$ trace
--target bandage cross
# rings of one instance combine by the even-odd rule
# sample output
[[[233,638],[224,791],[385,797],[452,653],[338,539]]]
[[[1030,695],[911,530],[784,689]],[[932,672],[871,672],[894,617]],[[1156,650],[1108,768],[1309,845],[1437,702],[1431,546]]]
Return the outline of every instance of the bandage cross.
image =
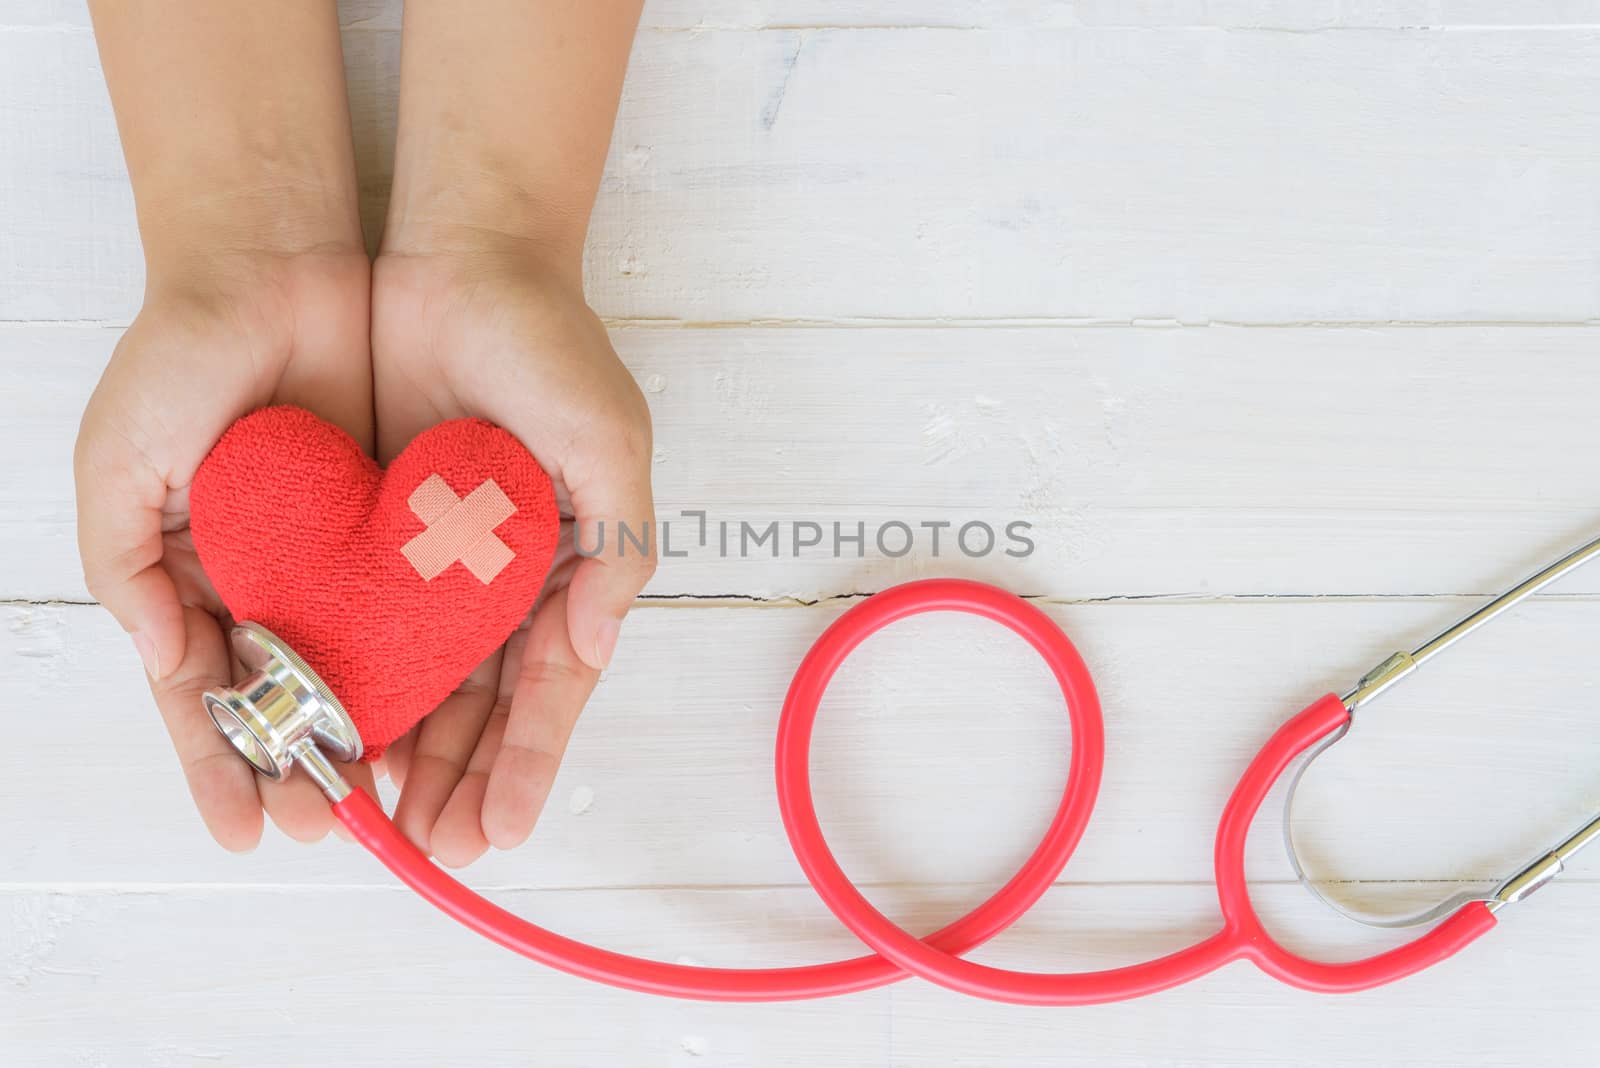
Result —
[[[463,498],[459,498],[442,477],[435,472],[419,484],[408,499],[409,508],[426,525],[425,529],[407,542],[400,550],[425,581],[431,581],[459,560],[481,583],[488,584],[514,559],[515,553],[493,533],[494,529],[517,511],[514,504],[492,479],[487,479]]]

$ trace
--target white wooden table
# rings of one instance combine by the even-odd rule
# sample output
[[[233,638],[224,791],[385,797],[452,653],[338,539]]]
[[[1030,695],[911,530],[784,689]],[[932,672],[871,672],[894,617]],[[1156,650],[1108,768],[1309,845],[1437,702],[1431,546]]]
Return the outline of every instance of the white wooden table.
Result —
[[[861,594],[919,574],[981,577],[1034,596],[1079,642],[1102,687],[1110,745],[1100,812],[1056,890],[981,958],[1041,970],[1112,966],[1176,949],[1215,925],[1209,851],[1216,814],[1245,759],[1279,720],[1600,525],[1600,3],[1583,0],[1104,2],[661,0],[646,10],[588,254],[589,293],[653,405],[660,515],[701,508],[732,522],[1031,521],[1038,551],[1026,559],[950,555],[722,559],[704,552],[664,562],[578,732],[548,813],[530,845],[466,873],[502,903],[561,931],[633,952],[726,965],[817,961],[857,951],[805,884],[777,821],[768,761],[787,674],[817,632]],[[1145,1002],[1082,1010],[1029,1010],[971,1002],[917,981],[835,1001],[769,1006],[683,1004],[602,989],[528,965],[436,917],[350,846],[269,840],[250,857],[224,855],[195,818],[126,639],[83,590],[74,546],[69,450],[81,406],[140,295],[140,260],[128,189],[86,15],[76,3],[22,0],[0,10],[0,717],[0,1065],[237,1065],[1594,1064],[1600,1057],[1600,857],[1588,861],[1461,957],[1399,986],[1325,999],[1280,987],[1242,964]],[[1456,879],[1490,880],[1556,839],[1600,800],[1600,571],[1573,579],[1375,707],[1306,784],[1304,833],[1346,896],[1382,904],[1444,895]],[[977,622],[932,617],[875,638],[835,682],[817,738],[819,806],[847,870],[909,927],[936,927],[1007,878],[1044,826],[1071,742],[1045,673],[1018,642]],[[400,3],[346,4],[346,47],[369,224],[381,217],[394,129]],[[1291,882],[1271,813],[1252,839],[1251,869],[1266,917],[1292,946],[1346,956],[1388,944],[1322,910]]]

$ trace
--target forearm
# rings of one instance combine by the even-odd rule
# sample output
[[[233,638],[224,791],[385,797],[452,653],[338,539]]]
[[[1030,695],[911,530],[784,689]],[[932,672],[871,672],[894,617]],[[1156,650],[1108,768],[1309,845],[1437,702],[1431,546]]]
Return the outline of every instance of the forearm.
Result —
[[[335,0],[193,2],[189,0],[95,0],[91,5],[97,41],[132,183],[149,272],[152,278],[205,270],[206,262],[232,252],[348,254],[361,249],[356,180]]]
[[[611,134],[641,0],[484,0],[467,6],[444,0],[408,0],[404,17],[401,98],[395,174],[383,247],[386,253],[452,252],[496,245],[535,256],[564,272],[576,273]]]

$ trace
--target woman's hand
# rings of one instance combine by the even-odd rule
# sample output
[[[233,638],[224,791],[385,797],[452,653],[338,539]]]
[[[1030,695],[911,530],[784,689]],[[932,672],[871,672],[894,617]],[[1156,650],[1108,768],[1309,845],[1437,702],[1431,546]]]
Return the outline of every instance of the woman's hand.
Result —
[[[408,0],[402,44],[400,102],[394,176],[382,248],[374,267],[372,340],[380,461],[392,457],[421,430],[452,416],[481,416],[514,432],[552,477],[564,516],[575,521],[588,551],[603,522],[610,540],[603,556],[577,557],[571,524],[529,621],[436,711],[387,751],[388,772],[402,786],[395,822],[418,846],[448,865],[467,864],[489,847],[513,848],[532,831],[579,713],[611,655],[624,614],[653,571],[654,552],[615,554],[617,523],[655,525],[650,485],[651,431],[646,403],[581,294],[582,251],[640,5],[639,0],[546,4],[493,0],[464,5],[443,0]]]
[[[300,774],[275,784],[258,778],[218,734],[201,706],[200,693],[235,679],[234,663],[226,642],[227,614],[196,560],[188,528],[188,493],[193,474],[212,446],[234,419],[269,403],[299,404],[342,426],[370,449],[372,440],[367,332],[368,260],[360,249],[297,255],[231,253],[203,262],[183,279],[152,276],[144,307],[119,344],[84,414],[75,454],[80,547],[88,589],[133,637],[196,804],[211,834],[228,850],[249,850],[260,838],[263,808],[286,834],[306,842],[322,838],[332,825],[331,811],[313,782]],[[364,766],[345,769],[353,782],[372,790],[371,770]]]
[[[80,545],[88,587],[133,636],[201,814],[220,844],[247,850],[260,838],[262,807],[290,836],[319,839],[333,823],[326,801],[305,775],[277,784],[260,781],[218,736],[200,702],[204,688],[230,682],[234,665],[225,641],[223,607],[197,564],[188,534],[188,486],[201,460],[233,420],[266,403],[297,403],[344,427],[368,448],[373,443],[368,325],[370,266],[362,243],[336,4],[329,0],[289,5],[91,2],[95,34],[133,188],[146,264],[145,306],[122,339],[85,413],[75,455]],[[352,780],[371,789],[370,769],[352,769]]]
[[[605,328],[584,303],[576,271],[549,266],[520,246],[507,249],[381,255],[374,267],[372,343],[380,461],[387,463],[419,432],[445,419],[482,416],[514,432],[551,476],[564,520],[561,546],[530,620],[441,706],[386,751],[389,776],[402,787],[395,818],[403,833],[446,865],[463,866],[492,846],[511,849],[527,837],[541,811],[577,718],[611,656],[624,615],[654,570],[655,551],[618,553],[617,524],[636,532],[655,525],[650,483],[651,427],[645,399],[609,344]],[[591,551],[603,523],[607,551],[584,558],[574,550],[574,519]]]

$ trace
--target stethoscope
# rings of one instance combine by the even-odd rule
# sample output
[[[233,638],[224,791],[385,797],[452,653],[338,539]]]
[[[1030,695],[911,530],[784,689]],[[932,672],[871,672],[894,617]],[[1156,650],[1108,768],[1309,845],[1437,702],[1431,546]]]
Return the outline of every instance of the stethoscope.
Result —
[[[398,878],[454,919],[507,948],[578,977],[648,993],[712,1000],[765,1001],[829,996],[868,989],[914,975],[973,996],[1022,1004],[1076,1005],[1136,998],[1188,982],[1241,958],[1289,985],[1322,992],[1358,991],[1398,980],[1450,957],[1493,927],[1499,909],[1525,898],[1561,873],[1568,859],[1600,836],[1600,815],[1487,894],[1461,893],[1420,914],[1395,918],[1367,916],[1331,900],[1308,878],[1291,832],[1294,797],[1306,767],[1347,733],[1356,713],[1469,634],[1600,554],[1598,538],[1519,584],[1409,653],[1396,653],[1369,672],[1345,696],[1325,695],[1278,728],[1245,770],[1223,810],[1214,845],[1215,877],[1223,921],[1220,931],[1186,949],[1133,966],[1088,973],[1036,974],[986,966],[961,956],[1015,922],[1053,884],[1086,829],[1100,783],[1104,749],[1101,711],[1091,675],[1067,636],[1033,604],[991,585],[952,579],[914,581],[879,592],[849,610],[825,630],[801,662],[784,701],[776,742],[777,791],[783,823],[802,870],[834,915],[874,953],[848,960],[801,967],[749,970],[699,967],[637,958],[587,945],[543,929],[490,903],[443,872],[402,836],[368,793],[352,789],[331,760],[359,760],[363,744],[351,719],[313,669],[265,628],[246,622],[233,629],[233,648],[251,674],[235,687],[203,695],[211,720],[258,773],[277,781],[298,764],[319,784],[345,828]],[[1013,878],[967,915],[920,940],[883,915],[850,883],[824,840],[811,794],[809,752],[816,711],[834,672],[865,638],[898,620],[930,611],[963,611],[1002,624],[1026,640],[1046,662],[1061,687],[1074,739],[1063,798],[1041,842]],[[1298,760],[1285,807],[1285,842],[1297,876],[1321,900],[1364,924],[1387,927],[1435,924],[1404,946],[1360,960],[1330,963],[1307,959],[1283,947],[1266,931],[1251,901],[1243,867],[1247,833],[1268,792]]]

